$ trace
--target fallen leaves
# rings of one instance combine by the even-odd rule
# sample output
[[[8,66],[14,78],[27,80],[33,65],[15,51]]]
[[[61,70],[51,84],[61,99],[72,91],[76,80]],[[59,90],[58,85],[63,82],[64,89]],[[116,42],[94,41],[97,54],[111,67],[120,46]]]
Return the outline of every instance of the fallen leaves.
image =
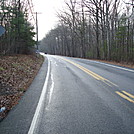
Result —
[[[16,55],[14,56],[0,56],[0,108],[4,107],[7,109],[3,112],[0,112],[0,119],[1,119],[6,116],[8,112],[12,109],[12,107],[16,105],[23,94],[27,89],[36,75],[39,69],[43,62],[43,57],[40,56],[38,57],[34,55]]]

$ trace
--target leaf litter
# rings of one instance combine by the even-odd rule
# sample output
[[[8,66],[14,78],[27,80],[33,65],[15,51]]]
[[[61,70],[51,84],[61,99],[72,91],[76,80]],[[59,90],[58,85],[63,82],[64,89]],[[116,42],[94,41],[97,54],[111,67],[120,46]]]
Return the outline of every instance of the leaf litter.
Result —
[[[11,56],[0,56],[0,121],[5,117],[6,117],[8,113],[19,101],[21,97],[28,88],[32,82],[40,68],[44,60],[42,56],[28,55],[15,55]]]

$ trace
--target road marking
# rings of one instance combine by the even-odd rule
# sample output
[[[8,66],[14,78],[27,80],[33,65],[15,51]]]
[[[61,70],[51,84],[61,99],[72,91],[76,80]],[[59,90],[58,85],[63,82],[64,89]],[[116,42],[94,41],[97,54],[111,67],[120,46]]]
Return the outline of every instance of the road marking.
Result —
[[[125,91],[122,91],[123,93],[130,97],[134,99],[134,95],[131,94]]]
[[[124,93],[124,90],[123,92],[122,90],[123,93],[119,92],[120,91],[116,91],[116,95],[117,94],[123,98],[129,101],[130,102],[134,103],[134,100],[133,100],[130,98],[123,94]],[[129,95],[127,94],[130,94],[125,91],[125,94]]]
[[[62,59],[72,64],[85,72],[94,78],[103,82],[109,86],[112,87],[113,85],[117,87],[119,86],[117,85],[105,78],[93,72],[82,66],[67,59],[61,58]]]
[[[96,61],[89,60],[91,61],[89,62],[93,62],[101,64],[115,68],[116,68],[127,71],[132,72],[134,72],[134,70],[129,69],[117,66],[104,63]]]
[[[49,98],[49,105],[51,101],[54,88],[54,85],[53,74],[51,74],[51,78],[52,84],[51,85]]]
[[[112,85],[111,85],[107,82],[104,80],[103,81],[104,83],[109,86],[112,87]]]
[[[45,97],[47,87],[48,83],[48,81],[50,73],[50,63],[48,58],[48,68],[46,77],[45,81],[41,94],[38,104],[36,108],[34,116],[32,120],[32,122],[30,128],[28,132],[28,134],[34,134],[35,129],[37,126],[38,121],[40,112],[41,110],[41,108],[43,104]]]

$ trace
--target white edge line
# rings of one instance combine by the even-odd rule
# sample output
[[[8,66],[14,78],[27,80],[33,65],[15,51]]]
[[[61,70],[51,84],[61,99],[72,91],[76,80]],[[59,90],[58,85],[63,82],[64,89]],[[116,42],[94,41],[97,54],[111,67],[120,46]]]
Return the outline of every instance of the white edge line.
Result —
[[[129,69],[125,68],[112,65],[100,62],[89,60],[92,62],[93,62],[106,65],[112,67],[124,70],[132,72],[134,72],[134,70]]]
[[[40,98],[38,103],[33,117],[32,122],[29,129],[28,134],[33,134],[35,129],[36,124],[38,123],[38,119],[42,105],[45,98],[45,95],[47,87],[49,77],[50,71],[50,63],[48,58],[48,68],[46,77],[45,81],[41,94]]]
[[[49,105],[51,101],[54,88],[54,84],[53,75],[52,73],[51,76],[52,84],[50,90],[49,103]]]

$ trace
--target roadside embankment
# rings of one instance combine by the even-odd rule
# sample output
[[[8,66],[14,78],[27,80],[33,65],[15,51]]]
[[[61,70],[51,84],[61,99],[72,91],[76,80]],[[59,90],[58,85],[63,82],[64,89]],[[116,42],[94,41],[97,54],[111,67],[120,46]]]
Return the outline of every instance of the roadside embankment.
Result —
[[[32,82],[39,70],[44,60],[45,59],[41,56],[29,55],[15,55],[11,56],[0,56],[0,120],[4,118],[7,114],[19,101],[21,97],[28,88]]]

